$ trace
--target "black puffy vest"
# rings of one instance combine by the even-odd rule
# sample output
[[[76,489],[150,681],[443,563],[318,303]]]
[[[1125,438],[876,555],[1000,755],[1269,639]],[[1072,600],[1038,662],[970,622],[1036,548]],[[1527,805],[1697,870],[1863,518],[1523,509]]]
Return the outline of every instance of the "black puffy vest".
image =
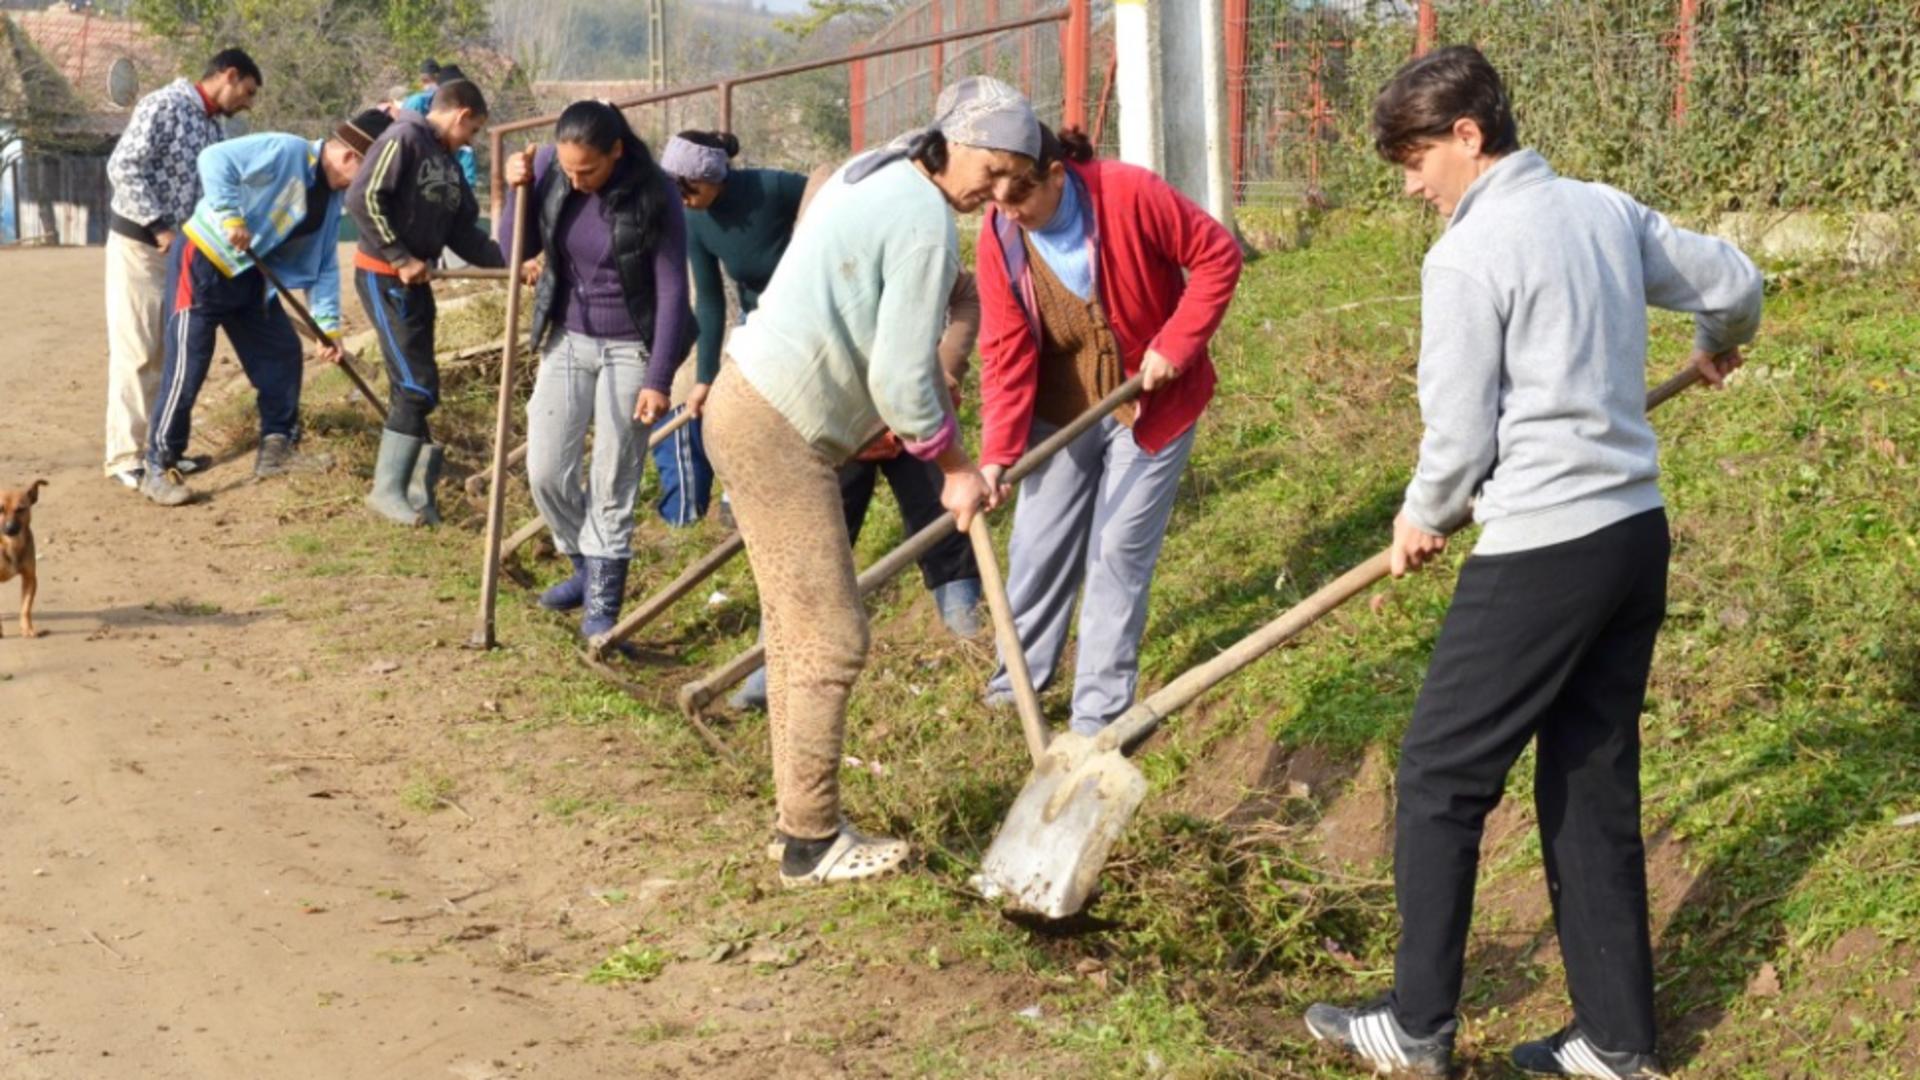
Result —
[[[652,266],[653,250],[642,245],[642,223],[638,218],[637,169],[618,170],[602,190],[603,201],[611,210],[613,232],[611,250],[628,310],[643,342],[652,352],[656,306],[655,280]],[[555,250],[560,214],[568,196],[575,192],[571,182],[556,161],[536,190],[541,233],[547,253],[543,273],[536,286],[531,328],[533,350],[538,354],[550,329],[553,306],[559,283]]]

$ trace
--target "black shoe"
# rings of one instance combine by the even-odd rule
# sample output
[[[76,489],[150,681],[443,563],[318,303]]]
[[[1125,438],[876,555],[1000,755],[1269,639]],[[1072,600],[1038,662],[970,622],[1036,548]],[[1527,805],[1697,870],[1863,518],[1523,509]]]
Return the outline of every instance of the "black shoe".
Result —
[[[1369,1004],[1353,1008],[1321,1004],[1312,1005],[1305,1014],[1306,1027],[1316,1040],[1328,1042],[1381,1073],[1401,1072],[1421,1076],[1451,1076],[1452,1051],[1456,1025],[1450,1022],[1432,1036],[1423,1038],[1412,1036],[1401,1028],[1386,997]]]
[[[1608,1051],[1598,1048],[1573,1024],[1552,1036],[1518,1045],[1511,1052],[1512,1061],[1517,1068],[1534,1075],[1584,1077],[1600,1080],[1662,1080],[1664,1072],[1656,1054],[1621,1051]]]
[[[179,457],[175,463],[175,468],[184,476],[190,476],[206,470],[211,467],[213,459],[210,455],[192,455]]]

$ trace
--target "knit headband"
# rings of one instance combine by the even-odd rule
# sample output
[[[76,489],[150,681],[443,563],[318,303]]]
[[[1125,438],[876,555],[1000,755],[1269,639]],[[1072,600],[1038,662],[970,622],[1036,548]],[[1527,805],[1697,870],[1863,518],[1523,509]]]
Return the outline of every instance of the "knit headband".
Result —
[[[704,146],[674,135],[667,143],[658,162],[663,171],[679,179],[693,182],[724,183],[729,171],[728,157],[724,149]]]

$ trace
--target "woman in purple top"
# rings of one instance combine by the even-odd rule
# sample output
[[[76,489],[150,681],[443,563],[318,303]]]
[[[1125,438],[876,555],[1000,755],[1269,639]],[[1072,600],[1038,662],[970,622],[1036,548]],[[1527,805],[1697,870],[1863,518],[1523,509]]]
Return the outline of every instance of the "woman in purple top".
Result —
[[[611,629],[619,615],[631,554],[634,513],[643,459],[634,445],[668,412],[670,384],[691,343],[685,219],[678,192],[618,110],[599,101],[578,101],[566,109],[557,121],[554,146],[532,148],[509,159],[504,173],[509,184],[532,192],[523,276],[536,287],[531,323],[533,347],[542,359],[528,410],[528,471],[533,497],[559,548],[574,564],[573,575],[541,596],[541,605],[552,610],[586,609],[581,631],[590,638]],[[510,250],[513,209],[510,203],[502,225],[501,247]],[[586,437],[590,424],[595,434],[590,467],[583,487]]]

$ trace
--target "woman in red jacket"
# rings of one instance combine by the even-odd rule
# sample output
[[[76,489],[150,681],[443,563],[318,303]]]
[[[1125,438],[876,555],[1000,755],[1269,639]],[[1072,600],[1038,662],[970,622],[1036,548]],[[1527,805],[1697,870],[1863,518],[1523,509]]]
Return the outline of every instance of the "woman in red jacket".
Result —
[[[1151,579],[1199,418],[1217,382],[1205,348],[1230,303],[1243,260],[1229,232],[1150,170],[1095,158],[1086,136],[1071,129],[1057,136],[1047,130],[1033,175],[1010,189],[986,216],[977,249],[982,308],[983,471],[993,483],[1032,444],[1087,410],[1133,375],[1141,373],[1145,392],[1027,477],[1021,485],[1009,555],[1009,595],[1030,668],[1041,686],[1051,679],[1067,639],[1075,601],[1083,586],[1071,727],[1093,735],[1132,704]],[[989,701],[1010,699],[1004,667],[989,686]]]

